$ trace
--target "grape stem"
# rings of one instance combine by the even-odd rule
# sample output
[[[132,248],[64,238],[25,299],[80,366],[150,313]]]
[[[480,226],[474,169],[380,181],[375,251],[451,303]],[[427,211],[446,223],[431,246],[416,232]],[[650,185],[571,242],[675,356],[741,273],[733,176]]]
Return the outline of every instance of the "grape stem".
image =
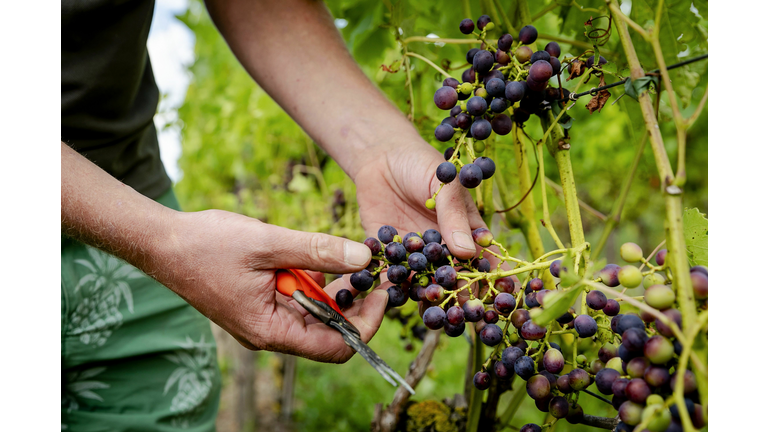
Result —
[[[413,52],[406,51],[403,56],[417,58],[423,61],[435,69],[442,74],[447,78],[453,78],[453,77],[437,65],[430,60],[425,57]]]

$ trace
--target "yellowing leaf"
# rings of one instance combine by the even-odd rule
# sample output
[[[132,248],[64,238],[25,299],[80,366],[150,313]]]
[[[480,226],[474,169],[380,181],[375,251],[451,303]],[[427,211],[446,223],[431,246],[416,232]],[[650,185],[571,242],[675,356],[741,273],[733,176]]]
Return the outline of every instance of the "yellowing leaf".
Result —
[[[683,228],[688,258],[691,265],[697,265],[708,266],[708,221],[704,214],[699,212],[698,208],[684,209],[683,220]]]

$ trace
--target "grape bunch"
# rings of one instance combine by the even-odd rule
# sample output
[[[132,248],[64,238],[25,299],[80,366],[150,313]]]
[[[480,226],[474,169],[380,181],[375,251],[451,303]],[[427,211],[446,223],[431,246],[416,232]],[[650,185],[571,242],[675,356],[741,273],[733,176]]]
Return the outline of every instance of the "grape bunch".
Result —
[[[477,32],[474,23],[469,17],[460,23],[460,32],[477,36],[480,48],[471,48],[466,55],[466,60],[471,66],[462,73],[461,82],[453,77],[444,79],[442,86],[435,92],[434,101],[437,107],[451,112],[435,130],[435,138],[442,142],[449,142],[458,134],[454,145],[445,150],[445,162],[437,167],[436,175],[442,184],[450,183],[458,176],[460,185],[469,189],[478,187],[482,181],[493,176],[496,168],[494,161],[486,157],[476,157],[476,153],[483,153],[485,146],[482,141],[488,139],[493,132],[500,135],[507,135],[513,130],[513,122],[522,124],[533,114],[541,114],[546,107],[542,104],[567,97],[568,91],[560,88],[548,87],[549,79],[561,73],[560,55],[561,51],[557,42],[549,42],[543,50],[534,52],[527,46],[537,41],[538,33],[535,27],[528,25],[521,29],[516,42],[511,34],[503,34],[494,42],[489,40],[488,32],[494,29],[494,25],[486,14],[477,19]],[[458,158],[463,147],[473,162],[465,164]],[[434,196],[427,203],[427,207],[434,208]],[[475,141],[472,146],[468,141],[469,137]]]

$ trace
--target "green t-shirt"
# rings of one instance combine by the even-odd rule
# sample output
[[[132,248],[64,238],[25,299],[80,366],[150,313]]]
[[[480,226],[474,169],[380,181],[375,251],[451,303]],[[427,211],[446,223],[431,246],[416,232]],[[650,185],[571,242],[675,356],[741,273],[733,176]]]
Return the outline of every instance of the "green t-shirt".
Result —
[[[150,198],[157,198],[172,185],[161,161],[156,131],[153,121],[159,99],[159,92],[155,82],[146,45],[154,8],[154,0],[62,0],[62,61],[61,88],[62,118],[61,139],[110,174]]]

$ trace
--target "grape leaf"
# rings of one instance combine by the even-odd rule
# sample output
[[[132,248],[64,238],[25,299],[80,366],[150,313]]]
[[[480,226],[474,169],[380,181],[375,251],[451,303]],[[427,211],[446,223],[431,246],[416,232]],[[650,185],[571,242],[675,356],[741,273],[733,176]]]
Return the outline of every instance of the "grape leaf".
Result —
[[[699,212],[697,207],[692,209],[685,209],[683,216],[683,230],[685,239],[688,258],[691,265],[697,265],[708,266],[708,221],[704,214]]]
[[[583,291],[584,285],[579,285],[566,291],[557,291],[546,296],[544,300],[544,307],[542,312],[532,317],[532,319],[537,325],[544,326],[565,313],[572,306],[579,294]]]

